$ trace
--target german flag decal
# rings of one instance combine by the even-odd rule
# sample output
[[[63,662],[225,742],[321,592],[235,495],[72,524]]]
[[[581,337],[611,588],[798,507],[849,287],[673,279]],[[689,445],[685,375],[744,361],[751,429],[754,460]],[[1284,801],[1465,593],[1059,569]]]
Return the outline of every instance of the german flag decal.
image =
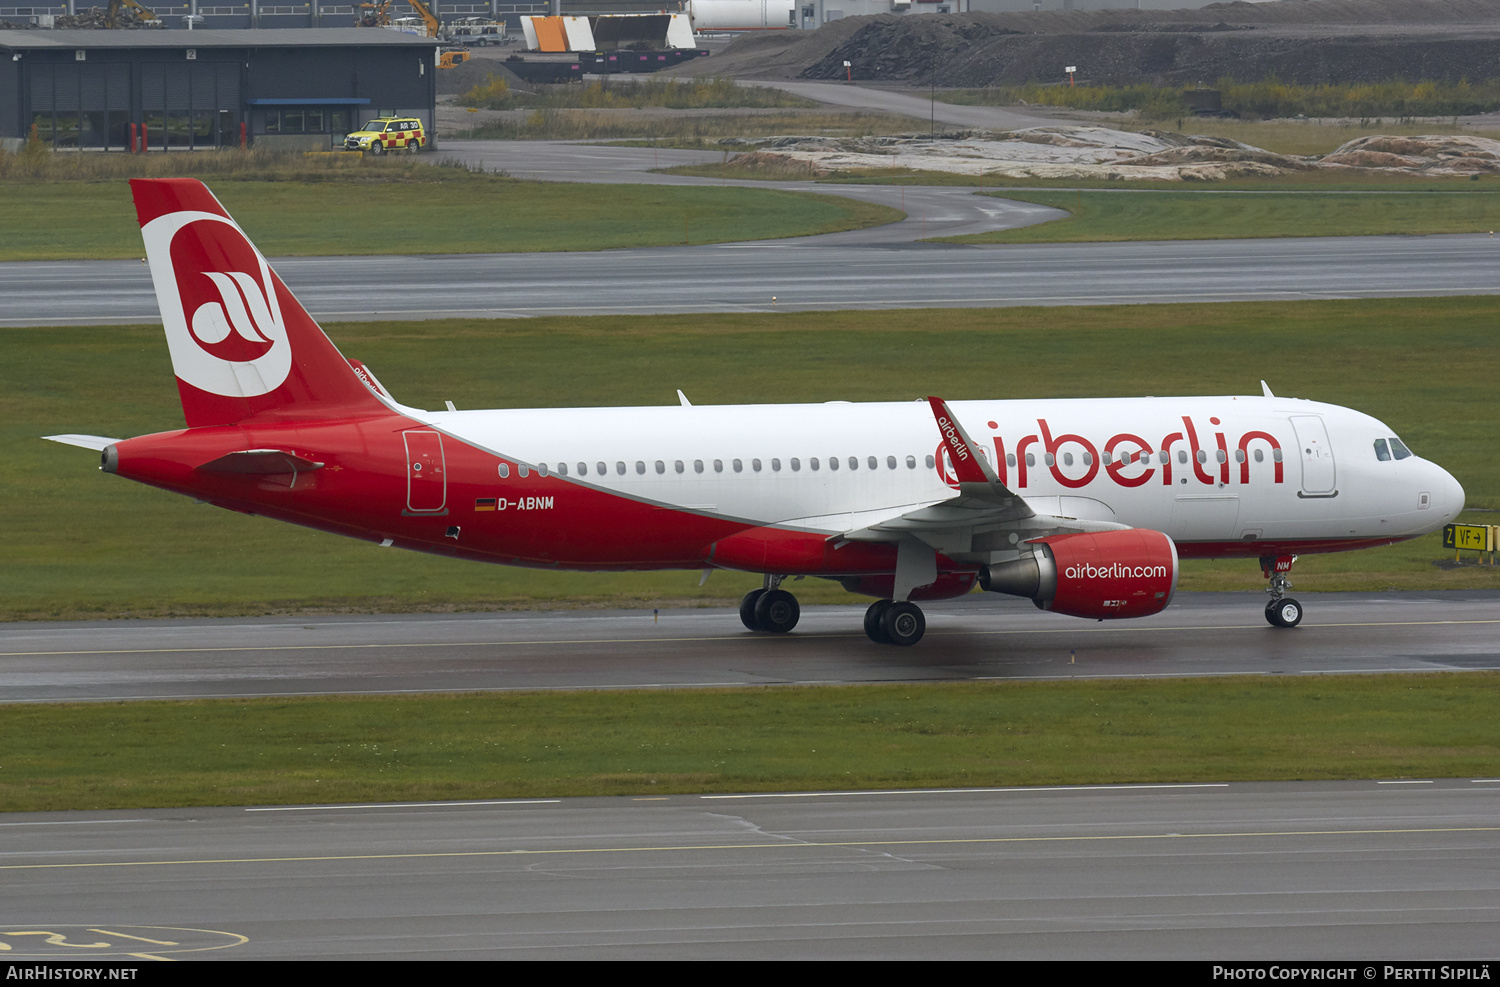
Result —
[[[490,511],[497,511],[497,498],[476,498],[474,505],[475,512]]]

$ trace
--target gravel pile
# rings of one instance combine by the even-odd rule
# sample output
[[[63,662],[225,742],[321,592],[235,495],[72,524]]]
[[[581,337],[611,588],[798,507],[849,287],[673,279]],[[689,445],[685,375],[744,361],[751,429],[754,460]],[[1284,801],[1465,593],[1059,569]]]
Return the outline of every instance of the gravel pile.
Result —
[[[1450,82],[1500,77],[1500,3],[1488,0],[1284,0],[1271,3],[1224,3],[1193,10],[1164,11],[1115,9],[1099,11],[893,15],[845,18],[814,32],[774,32],[741,38],[711,60],[714,74],[745,78],[842,80],[849,60],[855,80],[965,87],[1065,80],[1064,66],[1079,65],[1078,81],[1118,84],[1192,85],[1226,76],[1253,81],[1272,74],[1286,81],[1307,83],[1378,81],[1394,76]]]

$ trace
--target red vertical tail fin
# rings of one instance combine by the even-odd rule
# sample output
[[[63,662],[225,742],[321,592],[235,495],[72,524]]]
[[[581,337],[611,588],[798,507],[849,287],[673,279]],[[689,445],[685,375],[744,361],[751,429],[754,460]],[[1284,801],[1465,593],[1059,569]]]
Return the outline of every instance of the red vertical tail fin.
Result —
[[[132,190],[187,424],[191,427],[230,424],[251,419],[327,419],[379,413],[388,410],[360,378],[204,184],[194,179],[131,179]]]

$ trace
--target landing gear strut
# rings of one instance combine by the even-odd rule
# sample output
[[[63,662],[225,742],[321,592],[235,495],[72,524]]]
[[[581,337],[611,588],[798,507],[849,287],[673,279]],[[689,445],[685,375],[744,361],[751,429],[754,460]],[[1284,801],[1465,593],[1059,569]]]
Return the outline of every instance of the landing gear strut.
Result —
[[[894,602],[890,600],[879,600],[868,607],[864,620],[864,628],[868,637],[876,643],[909,646],[916,644],[922,637],[925,631],[925,618],[920,608],[909,602]]]
[[[1288,629],[1298,626],[1303,617],[1303,606],[1297,601],[1284,595],[1293,586],[1287,575],[1297,556],[1261,557],[1262,572],[1270,580],[1266,590],[1271,597],[1265,608],[1266,621],[1273,626]]]
[[[784,577],[767,575],[765,587],[746,594],[740,605],[740,619],[748,630],[775,633],[787,633],[795,627],[800,617],[800,607],[795,597],[789,592],[779,589],[779,585]]]

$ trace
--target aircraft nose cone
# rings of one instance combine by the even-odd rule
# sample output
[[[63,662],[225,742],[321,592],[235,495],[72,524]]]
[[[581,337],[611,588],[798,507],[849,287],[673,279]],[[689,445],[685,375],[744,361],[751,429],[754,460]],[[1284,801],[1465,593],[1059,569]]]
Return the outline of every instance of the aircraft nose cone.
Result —
[[[1447,515],[1452,518],[1456,518],[1462,511],[1465,505],[1465,492],[1460,483],[1446,470],[1442,470],[1443,483],[1442,488],[1443,506]]]

